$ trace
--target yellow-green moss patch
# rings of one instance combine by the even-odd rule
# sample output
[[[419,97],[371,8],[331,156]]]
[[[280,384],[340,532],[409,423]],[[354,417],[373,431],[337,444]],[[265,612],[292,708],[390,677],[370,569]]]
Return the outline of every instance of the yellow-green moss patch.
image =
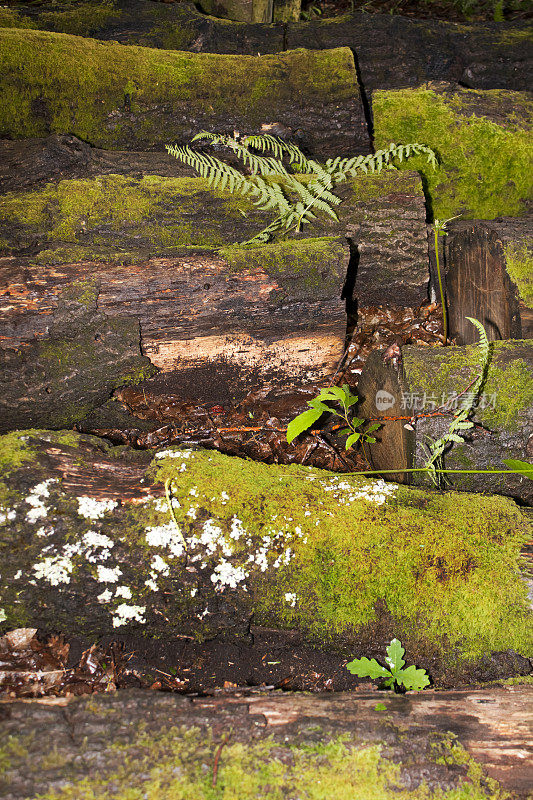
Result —
[[[533,239],[526,239],[528,240],[517,242],[509,242],[504,247],[507,271],[517,287],[520,296],[526,305],[533,308]]]
[[[468,218],[492,219],[498,216],[519,216],[527,213],[527,201],[532,197],[531,172],[533,151],[530,129],[532,103],[524,93],[499,90],[476,91],[464,89],[448,94],[429,85],[416,89],[388,90],[376,91],[373,96],[373,105],[376,147],[382,147],[393,141],[400,143],[417,141],[433,148],[441,158],[438,170],[433,170],[419,158],[408,160],[409,168],[419,168],[424,176],[434,216],[442,220],[460,214]]]

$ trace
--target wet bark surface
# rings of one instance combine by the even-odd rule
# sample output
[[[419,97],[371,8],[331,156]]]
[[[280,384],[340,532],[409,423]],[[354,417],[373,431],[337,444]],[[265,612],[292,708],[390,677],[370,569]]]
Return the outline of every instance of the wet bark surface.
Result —
[[[485,774],[495,779],[516,798],[526,797],[529,788],[528,757],[533,743],[525,720],[532,703],[530,687],[508,687],[480,691],[470,690],[400,697],[366,692],[315,697],[297,696],[278,693],[253,695],[237,692],[229,696],[190,698],[133,691],[58,704],[12,702],[1,706],[4,735],[21,744],[7,768],[0,791],[6,800],[22,800],[51,790],[73,786],[96,771],[102,781],[101,792],[111,783],[127,752],[135,753],[126,784],[140,788],[149,776],[150,756],[145,750],[147,741],[154,745],[171,732],[174,752],[180,752],[188,731],[196,727],[203,743],[182,759],[189,769],[204,762],[210,784],[223,786],[234,755],[233,744],[242,743],[246,748],[273,738],[275,750],[270,756],[263,752],[257,763],[265,766],[274,755],[291,775],[292,761],[288,744],[293,748],[325,745],[345,733],[345,748],[382,744],[384,756],[400,766],[395,782],[397,789],[415,790],[423,781],[431,792],[455,788],[468,781],[468,758],[460,765],[453,756],[461,746],[484,767]],[[69,764],[68,773],[46,758],[52,741]],[[163,747],[158,756],[160,776],[171,777],[173,765]],[[141,724],[144,732],[144,748],[136,741]],[[46,734],[31,737],[36,728]],[[489,792],[488,786],[482,782],[479,790]]]
[[[423,445],[429,435],[433,441],[445,435],[472,382],[481,370],[475,346],[468,349],[456,347],[438,349],[408,347],[402,350],[374,352],[364,367],[358,390],[364,398],[361,414],[385,418],[378,442],[369,448],[371,461],[376,469],[393,469],[397,467],[422,467],[427,460],[427,453]],[[511,458],[527,461],[531,458],[531,431],[533,427],[533,410],[531,404],[531,376],[533,365],[533,348],[528,339],[495,343],[487,378],[472,412],[474,428],[464,433],[466,441],[449,448],[445,460],[447,469],[506,469],[502,459]],[[487,491],[511,496],[530,505],[533,498],[531,481],[518,475],[495,475],[473,474],[448,476],[454,487],[466,490]],[[509,413],[509,402],[517,403],[514,413]],[[427,479],[418,475],[410,478],[416,482]],[[386,410],[379,412],[380,401],[385,403]]]

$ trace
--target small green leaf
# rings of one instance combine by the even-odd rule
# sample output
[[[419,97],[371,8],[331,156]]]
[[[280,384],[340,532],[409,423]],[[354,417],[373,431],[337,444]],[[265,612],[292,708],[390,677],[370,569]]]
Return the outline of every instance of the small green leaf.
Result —
[[[373,423],[366,429],[366,433],[370,433],[380,428],[381,427],[381,423]]]
[[[383,711],[387,710],[387,708],[386,704],[382,703],[378,703],[374,706],[374,710],[379,711]]]
[[[301,433],[309,428],[319,419],[323,412],[321,409],[316,410],[310,409],[303,412],[290,422],[287,428],[287,432],[286,437],[289,444]]]
[[[376,442],[376,438],[365,435],[365,440],[366,442],[371,444]]]
[[[384,667],[383,667],[374,659],[369,659],[365,657],[359,659],[355,659],[346,665],[347,669],[353,674],[359,677],[369,677],[373,679],[375,678],[390,677],[391,675],[390,671]]]
[[[345,449],[347,450],[360,439],[361,434],[359,433],[354,433],[348,437],[345,444]]]
[[[420,691],[430,684],[430,680],[425,670],[421,669],[417,669],[414,665],[412,665],[405,669],[401,669],[396,675],[396,680],[399,685],[403,685],[407,690]]]
[[[515,459],[504,459],[503,462],[512,472],[522,475],[522,476],[533,480],[533,464],[519,460]]]
[[[386,661],[390,668],[393,675],[395,676],[398,670],[401,670],[405,663],[403,656],[405,651],[398,639],[394,638],[386,649],[387,654]]]

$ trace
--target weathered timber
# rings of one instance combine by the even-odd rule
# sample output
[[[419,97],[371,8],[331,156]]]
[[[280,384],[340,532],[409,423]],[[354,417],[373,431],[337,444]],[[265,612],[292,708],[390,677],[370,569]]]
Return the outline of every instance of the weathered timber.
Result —
[[[33,329],[30,343],[19,337],[19,344],[11,349],[0,348],[0,432],[41,425],[53,428],[69,427],[107,400],[115,388],[131,382],[139,382],[156,371],[147,357],[141,354],[138,321],[129,317],[103,313],[96,308],[97,293],[90,281],[80,285],[70,284],[57,299],[52,319],[48,310],[41,308],[37,316],[37,330]]]
[[[426,188],[433,216],[441,220],[461,215],[465,218],[493,219],[500,216],[518,217],[527,215],[531,208],[532,188],[530,179],[531,165],[531,126],[533,103],[530,93],[493,90],[482,91],[469,89],[446,83],[429,83],[414,89],[374,91],[372,104],[376,147],[386,147],[392,141],[418,141],[430,146],[440,155],[439,167],[435,170],[420,159],[409,160],[409,169],[419,168],[426,181]]]
[[[156,256],[170,256],[187,246],[210,248],[225,246],[249,239],[272,221],[272,213],[260,211],[245,198],[210,189],[201,178],[161,176],[152,172],[174,175],[182,171],[176,159],[158,154],[134,153],[130,164],[126,155],[90,149],[71,137],[49,137],[39,150],[37,140],[31,140],[29,150],[37,156],[35,173],[21,151],[20,141],[0,148],[7,152],[12,169],[0,174],[5,188],[20,186],[34,174],[37,183],[48,177],[57,181],[42,188],[0,196],[0,234],[3,254],[31,254],[30,263],[48,265],[84,260],[135,262]],[[428,265],[423,187],[418,174],[386,171],[378,175],[363,175],[337,189],[343,203],[337,207],[338,223],[321,215],[292,240],[294,248],[306,249],[302,237],[348,236],[352,247],[351,281],[355,281],[360,305],[382,303],[418,305],[427,297]],[[223,257],[240,269],[246,261],[261,267],[262,250],[224,249]],[[279,254],[290,258],[291,246],[279,245]],[[58,172],[54,168],[56,147],[61,151]],[[93,175],[101,166],[108,175]]]
[[[36,189],[49,182],[65,179],[80,179],[105,175],[122,175],[139,179],[145,175],[165,177],[195,176],[196,172],[165,153],[152,151],[113,151],[96,148],[69,134],[52,134],[48,137],[19,140],[0,139],[0,194],[16,191]]]
[[[348,47],[325,51],[294,51],[255,57],[169,51],[127,46],[64,34],[9,28],[0,30],[0,63],[3,79],[0,113],[0,135],[7,138],[25,138],[53,133],[71,133],[94,145],[110,149],[163,149],[165,142],[187,143],[201,129],[227,133],[237,130],[243,133],[259,132],[263,125],[278,123],[299,134],[300,143],[316,156],[322,157],[370,152],[370,141],[358,86],[353,56]]]
[[[424,445],[429,435],[434,441],[446,433],[454,415],[479,372],[480,357],[478,346],[443,348],[411,347],[401,348],[401,358],[386,358],[383,352],[372,354],[363,370],[358,393],[365,398],[360,408],[361,416],[372,418],[400,417],[398,421],[384,420],[378,435],[379,443],[370,447],[371,460],[376,469],[422,467],[428,458]],[[473,416],[474,429],[465,432],[465,443],[455,443],[445,456],[445,466],[449,469],[507,469],[501,461],[508,457],[530,462],[533,452],[533,345],[529,339],[493,342],[487,378]],[[533,482],[516,475],[452,474],[448,476],[454,488],[468,491],[493,492],[514,497],[526,503],[533,503]],[[428,483],[427,475],[415,473],[414,481]]]
[[[152,770],[157,763],[157,780],[176,796],[184,796],[193,785],[196,797],[208,797],[212,791],[214,758],[218,751],[216,783],[243,800],[289,796],[296,791],[313,798],[312,785],[318,785],[322,796],[364,796],[368,790],[403,800],[437,796],[445,800],[463,793],[488,800],[505,790],[513,800],[527,797],[530,787],[529,761],[533,745],[528,719],[533,711],[533,689],[525,685],[459,691],[411,693],[405,696],[365,691],[315,695],[281,692],[248,693],[243,691],[220,697],[184,697],[176,694],[131,690],[82,698],[52,698],[29,703],[9,700],[3,706],[3,735],[12,752],[0,786],[14,800],[48,796],[60,786],[63,793],[83,786],[98,800],[114,793],[119,799],[138,789],[139,796],[150,792]],[[58,755],[51,764],[49,739],[53,738]],[[49,732],[47,737],[32,735],[39,726]],[[59,757],[69,768],[57,766]]]
[[[477,333],[465,317],[473,317],[482,322],[490,339],[533,338],[533,217],[519,219],[502,219],[495,221],[455,221],[449,224],[449,234],[446,238],[446,290],[448,303],[449,333],[460,344],[470,344],[476,341]]]
[[[17,4],[17,8],[3,10],[0,16],[0,25],[25,26],[165,49],[253,55],[277,52],[290,48],[327,49],[340,46],[350,47],[357,57],[363,89],[368,93],[375,89],[413,87],[429,80],[451,81],[471,88],[528,90],[532,50],[529,24],[520,22],[486,23],[463,25],[437,20],[415,20],[399,16],[355,12],[336,19],[268,25],[222,21],[200,14],[190,3],[156,4],[147,0],[116,0],[103,8],[101,3],[84,3],[84,13],[74,10],[52,12],[36,5]],[[274,16],[276,20],[285,15],[279,3],[275,3]]]
[[[310,640],[336,644],[352,654],[355,641],[363,653],[374,653],[395,635],[402,639],[411,660],[440,675],[452,646],[459,675],[467,659],[484,659],[493,651],[513,650],[525,656],[531,650],[531,616],[520,553],[529,529],[522,511],[510,499],[416,489],[350,475],[337,475],[301,466],[279,467],[228,457],[213,451],[164,450],[154,456],[126,448],[114,448],[91,436],[34,430],[9,434],[0,439],[2,462],[0,540],[3,629],[24,625],[83,636],[125,632],[151,636],[190,636],[204,639],[220,635],[247,636],[251,617],[262,626],[299,630]],[[163,486],[169,480],[174,519],[170,517]]]
[[[187,384],[193,371],[202,367],[204,379],[196,384],[195,400],[201,404],[212,396],[212,381],[226,380],[228,387],[237,383],[244,393],[259,385],[302,384],[334,372],[343,354],[347,320],[341,295],[350,253],[344,238],[306,239],[300,249],[292,243],[262,247],[255,257],[258,263],[236,265],[214,253],[188,251],[178,258],[157,260],[129,266],[81,263],[52,268],[23,266],[7,259],[2,321],[0,331],[3,358],[6,366],[6,389],[2,399],[4,410],[4,430],[21,427],[21,403],[26,407],[25,426],[39,424],[45,409],[61,398],[57,411],[61,420],[66,409],[63,394],[57,394],[64,381],[91,382],[107,359],[99,354],[100,339],[87,349],[82,360],[77,358],[74,343],[86,339],[89,322],[86,318],[72,319],[67,331],[74,350],[64,358],[53,358],[57,329],[74,294],[82,304],[86,295],[90,296],[91,313],[96,312],[102,326],[123,324],[134,336],[153,365],[165,370],[178,370]],[[41,376],[29,393],[28,377],[12,382],[19,365],[18,348],[32,374]],[[121,378],[122,369],[117,362],[113,371],[116,382],[109,390],[126,381]],[[43,390],[50,393],[41,407]],[[48,427],[58,427],[49,416]],[[73,424],[67,416],[62,424]]]

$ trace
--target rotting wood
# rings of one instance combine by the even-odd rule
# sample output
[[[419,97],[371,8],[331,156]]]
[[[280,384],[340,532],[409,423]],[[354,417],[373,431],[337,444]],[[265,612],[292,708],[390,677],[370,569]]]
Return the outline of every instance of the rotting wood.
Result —
[[[449,227],[449,234],[446,238],[446,291],[448,300],[450,337],[456,339],[458,344],[470,344],[476,341],[476,331],[465,317],[473,317],[482,322],[490,340],[505,339],[533,338],[533,217],[489,221],[453,221]]]
[[[261,56],[234,56],[132,47],[80,37],[12,28],[0,29],[0,50],[3,60],[3,82],[10,102],[0,106],[0,135],[9,139],[68,132],[104,149],[163,149],[165,142],[185,144],[201,129],[225,133],[259,133],[263,125],[280,124],[299,134],[299,143],[317,158],[370,152],[371,148],[352,52],[346,47],[321,52],[301,50]],[[56,66],[52,76],[45,67],[52,59]]]
[[[361,416],[384,419],[383,427],[378,433],[378,443],[370,447],[370,457],[376,469],[422,467],[428,458],[424,445],[428,437],[435,440],[447,432],[455,410],[459,407],[480,369],[478,346],[461,347],[453,346],[445,348],[404,347],[389,359],[383,351],[373,353],[363,370],[358,388],[365,401],[359,408]],[[473,417],[475,428],[465,432],[464,444],[455,443],[445,456],[445,467],[451,469],[507,469],[501,460],[508,458],[530,461],[533,436],[533,346],[529,340],[494,342],[486,380]],[[447,476],[454,488],[469,491],[493,492],[514,497],[530,505],[533,500],[533,488],[530,480],[516,475],[455,474]],[[415,473],[410,479],[416,483],[428,483],[429,476]]]

